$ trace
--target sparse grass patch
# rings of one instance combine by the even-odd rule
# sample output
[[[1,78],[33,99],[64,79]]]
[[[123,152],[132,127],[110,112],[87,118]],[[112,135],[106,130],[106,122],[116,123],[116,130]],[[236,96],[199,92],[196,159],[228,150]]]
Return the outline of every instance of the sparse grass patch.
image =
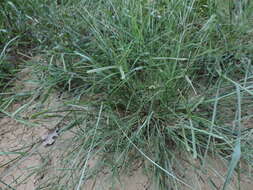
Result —
[[[79,132],[74,139],[78,145],[74,153],[71,147],[68,155],[60,161],[68,163],[75,160],[72,165],[77,171],[62,170],[62,174],[72,179],[77,176],[78,180],[74,179],[71,187],[80,187],[86,167],[84,160],[88,160],[94,151],[110,155],[105,157],[103,161],[116,173],[125,170],[135,158],[148,160],[153,167],[150,168],[159,187],[164,190],[176,182],[183,182],[175,175],[169,160],[174,157],[174,148],[190,152],[195,159],[200,159],[204,166],[207,154],[220,155],[231,162],[227,179],[224,185],[225,189],[240,159],[252,166],[252,152],[249,151],[252,144],[252,128],[243,125],[244,120],[252,117],[253,113],[252,106],[252,60],[253,44],[251,39],[252,31],[253,8],[252,3],[248,2],[247,6],[237,4],[233,6],[223,4],[219,1],[199,1],[169,0],[153,1],[149,0],[137,1],[132,0],[88,1],[53,1],[47,4],[37,1],[27,0],[25,5],[17,2],[13,3],[24,20],[20,23],[27,23],[25,31],[30,31],[22,36],[31,38],[23,42],[32,42],[46,61],[37,61],[30,64],[44,93],[41,98],[47,98],[54,88],[60,93],[67,91],[72,95],[65,103],[71,109],[90,106],[101,110],[96,118],[92,113],[92,120],[98,120],[96,125],[92,122],[74,122],[73,127],[79,127]],[[78,114],[69,119],[75,121],[86,120]]]

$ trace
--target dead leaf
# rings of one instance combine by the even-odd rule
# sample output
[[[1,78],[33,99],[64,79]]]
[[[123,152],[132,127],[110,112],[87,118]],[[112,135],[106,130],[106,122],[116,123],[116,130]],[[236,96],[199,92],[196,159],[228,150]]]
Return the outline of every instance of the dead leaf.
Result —
[[[47,146],[52,145],[55,141],[55,139],[59,136],[58,129],[56,129],[52,131],[47,134],[42,136],[43,144],[42,142],[43,146]]]

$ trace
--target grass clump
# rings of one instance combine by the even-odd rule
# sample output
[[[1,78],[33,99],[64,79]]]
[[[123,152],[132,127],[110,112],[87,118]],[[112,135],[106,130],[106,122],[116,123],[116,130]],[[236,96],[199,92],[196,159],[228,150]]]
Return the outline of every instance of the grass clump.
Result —
[[[234,150],[235,143],[240,137],[241,157],[250,164],[253,154],[248,152],[251,141],[247,137],[249,129],[241,124],[245,118],[252,118],[252,113],[247,112],[252,105],[252,42],[250,38],[252,34],[252,2],[245,6],[237,4],[231,7],[224,2],[216,1],[200,1],[166,0],[156,1],[146,0],[140,1],[128,0],[94,1],[55,1],[46,5],[39,1],[27,1],[28,8],[17,2],[15,6],[20,7],[23,17],[30,19],[33,24],[27,27],[32,36],[31,40],[37,45],[36,49],[43,53],[48,62],[38,62],[31,65],[45,91],[49,93],[52,88],[62,91],[69,91],[72,95],[72,101],[79,106],[90,105],[95,106],[103,104],[104,122],[95,132],[93,127],[86,128],[88,134],[96,133],[92,141],[85,141],[80,151],[88,147],[98,147],[101,152],[114,153],[112,157],[120,155],[114,164],[114,169],[118,166],[125,166],[132,159],[128,156],[134,150],[140,153],[139,156],[154,163],[153,172],[157,175],[158,183],[162,189],[167,188],[170,182],[168,173],[173,173],[170,166],[170,160],[173,156],[172,148],[178,147],[191,153],[193,157],[204,160],[208,153],[219,154],[228,159]],[[79,169],[85,166],[80,163]]]

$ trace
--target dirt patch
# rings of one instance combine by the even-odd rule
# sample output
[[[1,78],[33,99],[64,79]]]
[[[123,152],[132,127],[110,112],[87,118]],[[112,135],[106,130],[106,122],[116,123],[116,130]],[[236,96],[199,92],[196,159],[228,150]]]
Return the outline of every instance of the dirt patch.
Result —
[[[104,170],[94,177],[87,180],[84,184],[82,189],[93,190],[153,190],[155,189],[152,182],[151,178],[150,178],[144,173],[143,169],[140,165],[136,165],[131,167],[130,172],[118,174],[119,175],[114,176],[112,172],[107,170],[106,167]],[[92,169],[96,164],[99,160],[94,159],[89,161],[89,169],[93,170]]]
[[[8,187],[5,185],[0,183],[0,187],[8,189],[10,187],[20,189],[25,189],[29,190],[35,189],[34,182],[35,180],[33,172],[31,173],[40,164],[38,155],[36,153],[36,149],[33,149],[33,146],[36,146],[36,142],[41,133],[45,129],[39,128],[29,128],[19,123],[14,120],[4,117],[6,118],[1,119],[0,122],[1,139],[0,142],[0,151],[3,153],[0,157],[0,179],[4,182],[10,186]],[[29,178],[29,180],[26,179]]]
[[[218,190],[222,189],[224,183],[226,178],[229,163],[223,159],[217,156],[208,156],[205,161],[204,168],[199,160],[191,158],[193,157],[182,152],[180,158],[188,158],[186,159],[180,159],[180,167],[175,169],[177,174],[183,178],[188,184],[192,186],[194,190]],[[240,182],[237,180],[239,179],[237,174],[234,174],[231,182],[226,189],[230,190],[236,190],[240,189],[247,190],[251,190],[253,186],[252,179],[247,174],[250,172],[249,171],[240,174]],[[183,190],[189,189],[185,187],[179,188]]]

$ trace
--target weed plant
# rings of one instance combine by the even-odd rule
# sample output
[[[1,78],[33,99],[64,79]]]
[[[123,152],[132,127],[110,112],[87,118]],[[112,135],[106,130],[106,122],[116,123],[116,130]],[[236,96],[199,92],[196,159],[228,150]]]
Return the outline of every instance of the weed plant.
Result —
[[[24,4],[14,0],[10,7],[15,14],[20,14],[19,19],[24,18],[18,23],[15,19],[13,28],[18,30],[17,34],[25,39],[24,43],[31,43],[46,61],[29,63],[46,97],[55,89],[59,92],[68,91],[71,97],[64,103],[72,108],[97,107],[100,113],[88,113],[93,116],[89,119],[75,113],[72,119],[80,130],[73,141],[79,145],[73,153],[71,147],[67,156],[61,160],[67,166],[70,162],[77,171],[67,170],[50,182],[57,188],[80,188],[83,182],[87,159],[94,155],[102,153],[106,155],[102,160],[116,174],[127,169],[136,158],[150,161],[149,173],[153,174],[156,183],[162,189],[173,186],[177,183],[183,183],[173,172],[171,161],[175,156],[175,150],[191,152],[193,158],[201,160],[203,165],[208,154],[219,155],[230,162],[223,189],[229,184],[231,177],[240,161],[252,166],[252,127],[245,125],[245,121],[253,117],[252,105],[252,54],[253,50],[252,35],[253,4],[249,1],[239,1],[235,3],[211,0],[194,1],[174,0],[161,0],[157,1],[147,0],[138,1],[134,0],[69,0],[53,1],[27,0]],[[73,183],[60,184],[57,182],[66,177]],[[21,35],[19,31],[27,31]],[[89,120],[97,121],[97,125]]]

